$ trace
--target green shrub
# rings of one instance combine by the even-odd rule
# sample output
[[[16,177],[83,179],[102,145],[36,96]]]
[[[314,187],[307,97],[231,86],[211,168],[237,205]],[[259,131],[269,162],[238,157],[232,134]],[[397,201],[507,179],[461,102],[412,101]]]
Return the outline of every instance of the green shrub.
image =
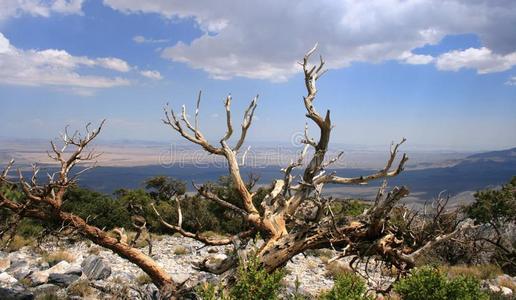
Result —
[[[278,299],[278,296],[281,286],[280,282],[284,276],[283,270],[277,270],[270,274],[262,268],[258,258],[252,254],[246,264],[241,263],[237,272],[237,280],[235,284],[231,289],[229,293],[230,299],[249,300],[259,300],[268,299],[273,300]]]
[[[19,224],[17,228],[17,233],[22,236],[27,238],[28,237],[36,237],[40,235],[43,231],[43,227],[38,221],[27,219],[22,219]]]
[[[464,300],[487,300],[489,296],[480,290],[480,282],[475,278],[471,277],[459,276],[453,279],[448,279],[444,273],[433,267],[426,266],[414,271],[412,275],[399,281],[394,287],[394,291],[398,293],[403,300],[445,300],[449,299]]]
[[[332,289],[322,294],[319,298],[321,300],[372,300],[373,298],[366,295],[366,291],[367,291],[365,282],[361,278],[355,274],[351,273],[344,273],[337,276],[334,285]]]
[[[84,219],[88,218],[89,223],[100,228],[111,229],[115,227],[128,227],[130,224],[130,216],[127,210],[120,201],[114,199],[107,195],[96,192],[86,189],[76,187],[69,189],[65,195],[65,200],[63,204],[63,210],[76,214]]]
[[[223,292],[221,288],[216,285],[212,283],[204,283],[202,284],[196,288],[195,292],[199,299],[204,300],[214,300],[225,299],[227,298],[222,295]]]

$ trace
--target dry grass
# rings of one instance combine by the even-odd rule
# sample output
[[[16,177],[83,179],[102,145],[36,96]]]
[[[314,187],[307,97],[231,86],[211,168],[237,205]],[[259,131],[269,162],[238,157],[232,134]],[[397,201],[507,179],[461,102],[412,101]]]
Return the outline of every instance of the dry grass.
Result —
[[[22,279],[18,280],[18,284],[19,283],[24,286],[26,287],[30,287],[32,282],[31,281],[29,278],[20,278]]]
[[[149,233],[147,232],[142,232],[139,237],[134,246],[137,248],[143,248],[147,246],[148,246],[148,244],[147,240],[149,237]],[[132,242],[137,233],[132,231],[127,231],[129,232],[126,232],[128,240],[128,243]],[[154,234],[151,238],[151,240],[152,242],[155,238]]]
[[[185,247],[181,245],[175,247],[173,253],[176,255],[185,255],[190,253],[190,251]]]
[[[68,263],[72,263],[76,259],[74,255],[71,253],[65,250],[60,250],[55,252],[49,253],[45,253],[42,255],[42,259],[47,262],[51,266],[55,265],[60,262],[63,261],[67,261]]]
[[[54,294],[42,294],[37,296],[36,296],[35,300],[63,300],[65,299]]]
[[[206,238],[212,239],[216,239],[228,237],[226,236],[221,234],[213,231],[204,231],[206,232],[202,232],[201,235],[202,236]]]
[[[307,263],[308,268],[311,269],[315,269],[319,267],[319,263],[317,261],[313,260],[309,260]]]
[[[350,267],[346,264],[342,262],[338,261],[334,261],[332,262],[326,266],[326,276],[328,277],[335,278],[340,275],[349,273],[353,273],[353,272]]]
[[[151,283],[152,281],[151,279],[147,274],[143,273],[136,277],[135,282],[140,286]]]
[[[4,239],[0,241],[0,248],[5,248],[6,251],[11,252],[17,251],[26,246],[34,246],[35,244],[35,240],[30,238],[26,238],[22,236],[16,234],[10,243],[6,248],[7,241],[8,242],[7,238],[4,238]]]
[[[93,290],[88,280],[78,280],[70,285],[67,290],[67,294],[70,296],[75,296],[86,297],[93,294]]]
[[[468,276],[476,278],[482,280],[495,278],[497,276],[503,274],[503,272],[498,266],[491,264],[484,264],[482,265],[469,266],[467,265],[445,266],[441,266],[441,270],[447,274],[450,278],[454,278],[460,276]]]
[[[399,270],[394,266],[390,266],[382,265],[380,269],[381,275],[384,276],[394,277],[398,276]]]
[[[101,247],[94,245],[87,249],[88,254],[99,255],[101,250]]]

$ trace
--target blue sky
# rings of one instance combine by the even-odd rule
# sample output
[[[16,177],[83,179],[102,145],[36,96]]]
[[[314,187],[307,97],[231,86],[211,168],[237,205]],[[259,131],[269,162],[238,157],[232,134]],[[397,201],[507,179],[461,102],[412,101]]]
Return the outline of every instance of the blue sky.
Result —
[[[386,145],[405,136],[410,147],[464,150],[483,150],[516,147],[516,4],[512,1],[370,1],[322,1],[316,5],[311,1],[299,1],[294,4],[281,1],[243,2],[239,1],[99,0],[2,0],[0,7],[0,137],[52,138],[67,124],[77,128],[90,121],[108,120],[102,138],[166,141],[178,141],[178,136],[161,123],[162,109],[166,102],[179,110],[183,103],[192,109],[198,91],[202,88],[204,96],[201,106],[201,128],[207,136],[217,140],[225,132],[222,99],[230,92],[233,97],[234,122],[255,94],[261,95],[255,121],[249,136],[249,142],[289,142],[292,136],[303,129],[305,121],[302,96],[305,92],[299,67],[295,63],[315,42],[319,42],[319,53],[326,58],[329,71],[319,82],[317,110],[331,109],[334,124],[333,141],[337,143],[368,145]]]

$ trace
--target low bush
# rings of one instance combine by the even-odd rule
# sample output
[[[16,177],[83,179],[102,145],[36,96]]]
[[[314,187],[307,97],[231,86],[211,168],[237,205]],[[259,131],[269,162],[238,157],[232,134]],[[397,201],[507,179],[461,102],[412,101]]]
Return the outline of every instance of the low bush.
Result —
[[[366,294],[367,290],[365,282],[358,275],[348,272],[347,273],[343,273],[337,276],[335,280],[334,285],[332,289],[320,295],[319,299],[322,300],[370,300],[374,299]]]
[[[227,299],[223,294],[223,290],[218,286],[212,283],[203,283],[196,288],[195,292],[198,297],[198,299],[206,300],[210,300]]]
[[[441,271],[433,267],[425,266],[414,271],[412,275],[401,280],[394,285],[394,291],[400,295],[403,300],[445,300],[449,299],[464,300],[485,300],[489,299],[487,294],[481,291],[479,279],[469,276],[458,276],[452,279],[448,279],[446,275]]]
[[[261,267],[260,261],[255,255],[251,255],[246,263],[241,263],[237,271],[237,280],[235,284],[231,289],[229,294],[232,299],[247,300],[257,300],[268,299],[273,300],[278,299],[279,292],[281,287],[281,281],[284,276],[283,270],[277,270],[272,273],[269,273]]]

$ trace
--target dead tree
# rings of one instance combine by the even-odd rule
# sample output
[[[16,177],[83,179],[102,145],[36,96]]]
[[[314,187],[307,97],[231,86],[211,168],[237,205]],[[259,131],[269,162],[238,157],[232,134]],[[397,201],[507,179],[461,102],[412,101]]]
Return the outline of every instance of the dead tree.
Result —
[[[260,232],[265,241],[264,245],[258,250],[257,255],[266,270],[272,271],[286,264],[292,257],[309,249],[327,248],[346,249],[346,255],[352,255],[374,257],[390,262],[400,270],[410,269],[414,266],[418,257],[437,244],[453,237],[465,226],[470,226],[469,222],[458,224],[450,232],[432,232],[416,245],[404,239],[404,235],[397,234],[397,228],[389,222],[391,212],[398,202],[409,193],[407,187],[395,187],[386,193],[386,184],[381,186],[373,206],[357,217],[347,217],[345,222],[336,223],[328,199],[322,196],[322,189],[327,184],[354,185],[366,184],[371,181],[395,176],[402,172],[409,157],[405,154],[396,162],[400,146],[404,143],[405,139],[391,146],[390,152],[384,168],[372,174],[356,177],[341,177],[334,173],[329,173],[325,170],[341,156],[327,160],[326,155],[333,127],[329,110],[323,115],[316,110],[314,103],[317,92],[316,82],[325,73],[323,57],[316,65],[310,65],[308,61],[317,48],[313,47],[304,57],[300,64],[303,70],[307,94],[303,98],[307,118],[315,124],[319,131],[318,141],[310,137],[306,125],[305,130],[304,147],[298,159],[285,168],[283,178],[275,180],[270,187],[270,191],[261,204],[261,211],[253,203],[254,192],[247,188],[242,178],[237,157],[242,148],[248,131],[251,125],[257,104],[258,96],[253,99],[244,113],[240,135],[232,147],[229,141],[234,132],[231,111],[231,96],[227,96],[224,102],[227,131],[217,145],[210,144],[201,131],[198,118],[201,93],[198,98],[192,123],[183,104],[181,115],[176,115],[173,110],[165,109],[165,123],[187,140],[202,147],[208,153],[222,157],[228,162],[228,171],[241,199],[241,204],[237,206],[221,198],[211,191],[209,186],[195,186],[200,195],[243,217],[256,232]],[[176,225],[167,223],[160,217],[162,223],[173,231],[211,245],[220,245],[233,243],[237,239],[247,236],[253,232],[245,232],[233,237],[221,239],[208,239],[196,233],[188,232],[181,227],[181,223]],[[308,154],[312,153],[300,179],[296,183],[292,174],[293,169],[301,167]],[[223,263],[224,268],[215,268],[214,272],[220,273],[225,269],[232,268],[231,264]]]
[[[128,242],[123,230],[114,230],[121,236],[117,238],[112,237],[106,231],[88,224],[87,220],[62,209],[63,199],[68,188],[75,183],[78,176],[89,168],[85,168],[73,174],[72,171],[77,164],[94,161],[99,155],[93,151],[85,152],[86,147],[98,136],[104,124],[104,120],[97,129],[91,130],[89,123],[86,127],[86,135],[82,137],[77,131],[72,135],[68,134],[67,129],[62,135],[62,145],[51,142],[51,152],[47,153],[50,158],[59,164],[59,171],[53,174],[48,174],[48,181],[43,184],[39,182],[38,177],[39,168],[34,166],[31,179],[27,181],[19,169],[16,182],[9,176],[9,172],[15,161],[10,161],[0,176],[0,208],[5,208],[12,212],[12,222],[9,228],[13,233],[20,219],[27,218],[36,219],[51,224],[56,222],[73,230],[96,244],[109,249],[138,266],[146,273],[164,294],[176,295],[179,286],[173,281],[171,276],[155,261]],[[23,195],[15,200],[8,191],[14,189],[20,189]]]

